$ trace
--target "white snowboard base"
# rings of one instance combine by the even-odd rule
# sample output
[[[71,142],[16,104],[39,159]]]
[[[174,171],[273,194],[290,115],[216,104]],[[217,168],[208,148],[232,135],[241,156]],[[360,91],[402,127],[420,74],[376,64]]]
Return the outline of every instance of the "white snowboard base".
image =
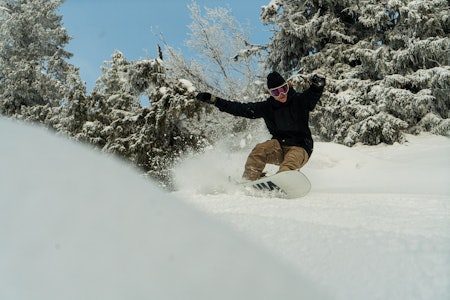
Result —
[[[263,196],[268,194],[288,199],[299,198],[308,194],[311,188],[311,184],[307,177],[302,173],[298,171],[285,171],[277,174],[259,179],[255,181],[241,183],[246,189],[256,196],[261,195]]]

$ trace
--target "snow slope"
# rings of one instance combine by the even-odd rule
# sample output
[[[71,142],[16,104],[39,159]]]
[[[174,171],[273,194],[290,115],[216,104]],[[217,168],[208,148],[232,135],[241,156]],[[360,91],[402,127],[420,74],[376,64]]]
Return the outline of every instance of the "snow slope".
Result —
[[[286,265],[263,249],[246,240],[239,234],[163,191],[139,176],[137,172],[113,158],[55,136],[41,128],[34,128],[0,118],[0,300],[40,300],[159,299],[327,299],[312,280],[304,277],[292,267]]]
[[[311,193],[302,199],[290,200],[247,197],[227,183],[227,176],[239,177],[248,151],[231,155],[220,149],[213,149],[202,155],[185,160],[176,170],[180,191],[176,193],[187,202],[230,225],[304,274],[330,294],[333,299],[434,299],[450,299],[450,138],[440,136],[408,136],[409,142],[405,144],[347,147],[330,143],[316,143],[315,152],[303,171],[310,179],[313,187]]]
[[[315,151],[304,172],[311,180],[313,188],[310,194],[302,199],[290,200],[251,197],[244,195],[226,180],[228,176],[239,177],[248,149],[231,154],[218,147],[203,154],[185,160],[174,170],[180,187],[177,192],[167,193],[140,177],[137,172],[113,158],[44,131],[0,118],[0,299],[281,299],[449,299],[450,288],[450,138],[427,135],[408,137],[409,143],[400,145],[350,148],[335,144],[317,143]]]

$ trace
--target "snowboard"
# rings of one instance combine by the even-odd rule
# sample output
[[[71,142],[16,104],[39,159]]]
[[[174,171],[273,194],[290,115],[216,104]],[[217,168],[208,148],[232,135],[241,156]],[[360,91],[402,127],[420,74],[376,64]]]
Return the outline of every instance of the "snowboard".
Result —
[[[253,181],[241,183],[242,186],[253,195],[259,196],[259,195],[263,196],[272,195],[283,198],[290,199],[303,197],[311,190],[311,184],[308,178],[304,174],[299,171],[285,171]]]

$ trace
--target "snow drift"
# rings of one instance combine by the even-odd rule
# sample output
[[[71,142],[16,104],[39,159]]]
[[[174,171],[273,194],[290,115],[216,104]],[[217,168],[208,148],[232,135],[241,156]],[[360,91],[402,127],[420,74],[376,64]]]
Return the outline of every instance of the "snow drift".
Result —
[[[0,299],[6,299],[181,299],[323,299],[316,286],[282,263],[232,230],[199,212],[140,177],[137,172],[124,164],[87,148],[54,136],[42,130],[0,119],[0,248]]]
[[[387,300],[408,299],[447,300],[450,290],[450,154],[450,138],[430,135],[409,136],[406,144],[346,147],[330,143],[316,143],[315,152],[303,171],[312,181],[312,192],[304,198],[293,200],[248,197],[228,185],[221,191],[212,188],[214,182],[226,182],[228,176],[239,177],[248,151],[228,153],[219,147],[183,161],[175,170],[180,189],[173,193],[166,193],[138,175],[136,171],[113,158],[35,128],[0,118],[0,299],[271,299],[380,299]]]

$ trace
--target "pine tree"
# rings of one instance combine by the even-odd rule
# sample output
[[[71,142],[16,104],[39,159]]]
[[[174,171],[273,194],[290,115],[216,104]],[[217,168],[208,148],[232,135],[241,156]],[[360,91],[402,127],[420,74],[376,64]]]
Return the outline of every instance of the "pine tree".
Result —
[[[379,1],[333,0],[329,1],[315,0],[297,1],[275,0],[263,8],[261,17],[264,22],[275,26],[275,33],[269,46],[268,66],[290,75],[301,69],[305,73],[319,72],[328,76],[327,89],[322,98],[322,105],[317,108],[311,120],[316,132],[324,139],[352,145],[359,142],[368,144],[391,143],[403,140],[403,132],[416,133],[425,130],[440,134],[450,135],[449,113],[450,109],[450,38],[450,12],[447,0],[401,0]]]
[[[193,100],[195,96],[195,89],[191,83],[186,80],[172,80],[167,77],[166,70],[164,63],[160,58],[154,59],[144,59],[128,62],[125,57],[119,50],[112,54],[112,61],[106,63],[106,67],[102,67],[103,73],[98,80],[93,92],[85,101],[75,102],[77,106],[71,105],[83,113],[76,118],[83,120],[78,130],[69,133],[78,140],[85,141],[99,148],[103,151],[113,154],[130,161],[150,176],[156,179],[166,186],[171,187],[171,167],[185,152],[197,150],[206,144],[205,136],[195,124],[199,113],[203,111],[198,102]],[[146,95],[150,100],[150,107],[142,107],[137,101],[142,95]]]
[[[103,98],[108,103],[108,107],[115,109],[119,109],[128,111],[132,111],[140,106],[138,96],[139,92],[133,91],[133,88],[130,84],[129,78],[131,69],[130,63],[129,63],[121,52],[116,50],[112,56],[112,61],[106,62],[106,66],[102,67],[102,74],[98,80],[96,85],[93,90],[93,94]]]
[[[77,69],[65,61],[71,57],[71,53],[64,50],[65,45],[69,42],[70,38],[62,24],[62,17],[55,13],[63,0],[0,0],[1,13],[0,22],[0,112],[9,115],[20,114],[22,108],[36,105],[54,107],[67,102],[75,95],[84,94],[85,88],[79,78]]]

